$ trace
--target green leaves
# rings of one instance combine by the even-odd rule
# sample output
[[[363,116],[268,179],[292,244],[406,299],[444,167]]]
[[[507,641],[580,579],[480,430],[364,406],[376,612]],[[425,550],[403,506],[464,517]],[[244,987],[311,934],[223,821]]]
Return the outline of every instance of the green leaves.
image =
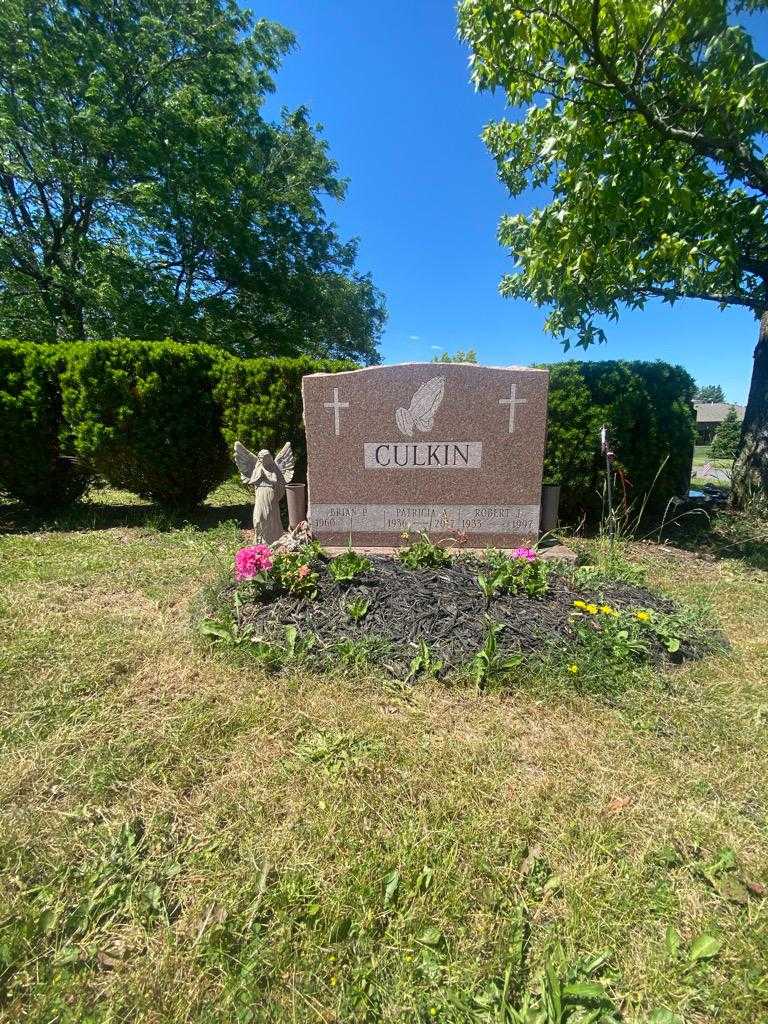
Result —
[[[638,306],[653,295],[671,301],[687,295],[758,308],[765,304],[768,275],[768,165],[761,155],[761,138],[768,129],[768,76],[754,70],[761,65],[748,32],[725,19],[739,20],[739,4],[707,0],[695,7],[644,2],[595,6],[570,0],[535,11],[503,0],[465,0],[459,6],[460,32],[473,48],[472,75],[479,88],[504,87],[510,106],[525,108],[516,124],[505,119],[484,129],[485,140],[512,195],[531,187],[548,186],[554,195],[545,207],[502,220],[499,237],[518,265],[502,282],[502,293],[552,307],[546,327],[567,342],[572,335],[585,347],[604,338],[598,318],[616,319],[622,305]]]
[[[164,8],[147,0],[112,5],[109,17],[97,0],[71,5],[59,0],[38,7],[33,18],[23,0],[8,0],[0,12],[0,139],[6,183],[0,194],[0,334],[42,340],[149,336],[212,342],[242,354],[295,355],[304,351],[376,359],[375,344],[385,319],[383,299],[368,277],[355,271],[356,243],[343,241],[323,213],[323,199],[344,197],[344,182],[304,108],[284,113],[276,124],[263,117],[264,98],[274,90],[273,76],[295,37],[287,30],[223,0],[190,0]]]
[[[689,950],[688,957],[689,961],[693,964],[700,961],[712,959],[718,955],[722,947],[722,940],[709,934],[702,934],[693,940]]]

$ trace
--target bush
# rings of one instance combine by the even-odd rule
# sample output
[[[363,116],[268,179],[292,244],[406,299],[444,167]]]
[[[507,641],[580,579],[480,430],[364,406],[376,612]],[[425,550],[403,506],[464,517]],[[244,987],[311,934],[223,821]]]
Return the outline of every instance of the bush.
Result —
[[[230,452],[236,438],[252,449],[267,448],[274,452],[290,440],[297,460],[296,480],[305,478],[306,448],[302,417],[301,379],[305,374],[349,370],[354,364],[308,358],[240,360],[211,347],[169,342],[115,341],[46,346],[11,342],[0,344],[0,443],[0,488],[36,507],[65,502],[82,493],[86,478],[65,455],[76,454],[110,483],[170,507],[188,508],[202,501],[209,492],[235,470]],[[661,362],[570,362],[550,365],[550,391],[545,481],[562,483],[561,515],[565,522],[600,514],[605,465],[599,451],[599,428],[606,423],[621,480],[626,482],[627,501],[639,503],[650,490],[649,510],[662,511],[671,496],[688,491],[694,434],[693,381],[684,370]]]
[[[86,342],[63,345],[65,365],[61,378],[63,412],[77,453],[89,462],[106,481],[172,509],[188,509],[196,505],[232,472],[232,462],[221,432],[220,410],[214,395],[215,382],[230,357],[213,348],[170,342],[139,342],[120,340],[105,342]]]
[[[301,378],[308,374],[356,369],[355,363],[301,357],[297,358],[265,358],[241,360],[231,359],[221,365],[216,395],[222,409],[222,428],[229,450],[237,439],[254,451],[265,447],[274,453],[287,441],[291,442],[296,462],[295,480],[306,480],[306,441],[302,418]]]
[[[58,379],[59,359],[57,347],[9,341],[0,343],[0,491],[38,511],[67,506],[81,496],[89,482],[88,472],[61,445],[62,412]]]
[[[717,459],[734,459],[737,453],[741,438],[742,424],[735,409],[731,408],[724,419],[718,426],[715,432],[710,450],[710,457]]]
[[[683,368],[660,362],[625,362],[621,361],[571,362],[550,365],[550,390],[545,480],[562,483],[561,518],[572,521],[585,514],[593,518],[600,513],[606,463],[600,453],[599,430],[603,424],[607,425],[619,480],[617,502],[635,503],[636,510],[648,494],[647,510],[652,513],[662,513],[671,497],[688,493],[696,424],[692,404],[696,383]]]

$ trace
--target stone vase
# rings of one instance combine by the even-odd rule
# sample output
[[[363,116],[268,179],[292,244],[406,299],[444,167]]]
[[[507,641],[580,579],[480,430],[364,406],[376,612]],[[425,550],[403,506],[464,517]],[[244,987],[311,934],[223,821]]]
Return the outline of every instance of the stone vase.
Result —
[[[557,524],[558,520],[561,485],[560,484],[542,486],[542,493],[540,523],[540,533],[545,534],[554,530]]]
[[[291,482],[286,484],[286,495],[288,510],[289,528],[293,530],[302,522],[306,520],[306,483]]]

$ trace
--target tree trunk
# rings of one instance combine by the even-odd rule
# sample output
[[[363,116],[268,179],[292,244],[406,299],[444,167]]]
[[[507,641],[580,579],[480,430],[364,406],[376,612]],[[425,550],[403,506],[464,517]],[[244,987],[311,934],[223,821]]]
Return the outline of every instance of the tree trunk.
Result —
[[[748,401],[742,428],[740,447],[733,467],[732,488],[732,501],[735,508],[745,509],[755,500],[768,498],[768,310],[761,314],[758,340],[754,353],[753,371]]]

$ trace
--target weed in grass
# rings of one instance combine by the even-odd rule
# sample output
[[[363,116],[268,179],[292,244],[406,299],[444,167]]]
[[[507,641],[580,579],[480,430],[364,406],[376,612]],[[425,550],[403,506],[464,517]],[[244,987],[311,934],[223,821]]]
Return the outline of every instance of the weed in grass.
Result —
[[[380,637],[368,635],[359,637],[341,639],[325,648],[325,659],[329,665],[338,665],[348,670],[364,670],[383,661],[391,650],[391,646],[388,641]]]
[[[521,655],[508,655],[500,648],[498,639],[504,627],[502,623],[495,623],[489,620],[487,624],[487,634],[482,647],[477,651],[468,664],[468,672],[478,688],[483,689],[490,685],[504,681],[515,668],[519,667],[523,660]]]
[[[335,777],[363,766],[371,757],[379,755],[383,748],[381,743],[349,731],[331,729],[329,730],[311,730],[301,734],[296,743],[294,750],[295,757],[301,762],[319,767],[327,775]]]
[[[444,663],[435,657],[428,645],[423,640],[419,642],[417,652],[413,659],[411,659],[409,671],[406,678],[406,682],[414,679],[422,675],[429,678],[436,678],[440,674],[444,667]]]

